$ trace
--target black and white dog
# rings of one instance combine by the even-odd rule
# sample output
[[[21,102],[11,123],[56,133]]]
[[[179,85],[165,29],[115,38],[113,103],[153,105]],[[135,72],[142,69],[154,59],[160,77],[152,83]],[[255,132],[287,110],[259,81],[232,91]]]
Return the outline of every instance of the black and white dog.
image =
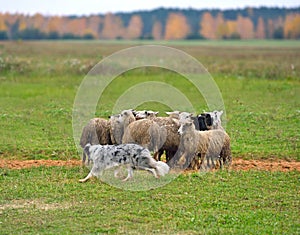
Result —
[[[100,176],[104,170],[114,167],[122,166],[123,165],[127,166],[128,174],[126,178],[122,181],[125,181],[133,177],[133,169],[137,169],[146,170],[152,172],[155,177],[163,176],[169,172],[169,166],[165,163],[160,161],[156,161],[151,155],[149,150],[139,145],[135,144],[108,145],[93,145],[87,144],[83,150],[83,156],[82,160],[84,164],[86,161],[86,157],[88,157],[88,163],[92,162],[93,164],[90,172],[84,179],[80,179],[79,182],[85,182],[89,179],[94,176]],[[115,177],[117,176],[118,168],[115,172]]]

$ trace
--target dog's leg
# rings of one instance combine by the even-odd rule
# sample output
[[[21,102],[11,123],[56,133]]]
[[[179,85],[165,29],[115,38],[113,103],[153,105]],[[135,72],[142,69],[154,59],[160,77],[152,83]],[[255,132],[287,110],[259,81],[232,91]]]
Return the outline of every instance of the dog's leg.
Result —
[[[126,181],[131,178],[132,178],[133,174],[133,170],[131,166],[128,166],[127,170],[128,172],[128,174],[126,178],[121,181]]]
[[[150,171],[154,176],[155,178],[159,178],[158,174],[156,173],[155,169],[151,168],[144,167],[142,166],[137,167],[142,170]]]
[[[88,181],[92,176],[93,178],[93,174],[90,172],[84,179],[81,179],[78,181],[82,183]]]
[[[114,172],[114,177],[117,178],[119,173],[120,167],[119,167],[115,169]]]

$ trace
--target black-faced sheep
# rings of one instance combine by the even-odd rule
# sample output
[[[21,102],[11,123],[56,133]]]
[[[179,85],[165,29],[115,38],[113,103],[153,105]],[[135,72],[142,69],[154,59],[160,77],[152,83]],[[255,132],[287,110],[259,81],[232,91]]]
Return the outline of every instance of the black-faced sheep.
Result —
[[[177,155],[175,160],[174,165],[179,166],[181,168],[186,168],[190,165],[192,169],[199,169],[200,164],[204,164],[205,157],[207,160],[210,168],[209,161],[211,161],[213,167],[215,167],[214,162],[217,160],[222,168],[224,162],[228,166],[231,162],[230,139],[226,132],[222,130],[218,130],[200,131],[196,130],[194,124],[191,122],[187,121],[182,123],[178,131],[179,134],[181,135],[179,149],[180,155]]]
[[[196,130],[202,130],[200,131],[208,130],[210,129],[209,125],[213,125],[211,123],[211,119],[210,114],[201,114],[197,116],[195,116],[191,113],[185,112],[175,111],[173,112],[166,112],[169,116],[177,119],[181,122],[184,120],[192,120],[195,126]]]
[[[94,144],[111,144],[110,131],[110,124],[108,120],[101,118],[92,118],[88,123],[83,129],[80,140],[80,146],[83,148],[87,143]]]

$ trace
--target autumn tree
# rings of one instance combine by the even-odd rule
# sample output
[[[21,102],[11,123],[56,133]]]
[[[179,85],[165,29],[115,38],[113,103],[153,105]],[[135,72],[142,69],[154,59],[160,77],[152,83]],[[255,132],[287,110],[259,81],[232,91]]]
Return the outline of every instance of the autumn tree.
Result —
[[[238,15],[237,20],[237,31],[242,39],[252,39],[254,35],[254,27],[252,22],[250,18],[246,17],[242,17],[241,15]]]
[[[26,29],[27,27],[26,19],[24,15],[20,15],[18,19],[19,20],[18,31],[22,31]]]
[[[122,37],[124,37],[124,30],[123,23],[120,17],[116,16],[111,13],[107,13],[104,18],[103,27],[101,34],[101,37],[104,39],[114,39]]]
[[[127,39],[136,39],[140,37],[141,37],[143,28],[143,23],[141,17],[138,15],[133,15],[130,20],[129,23],[129,24],[126,30],[126,34],[123,36]]]
[[[102,18],[100,16],[92,15],[94,16],[90,16],[87,20],[87,30],[86,30],[89,34],[93,35],[94,38],[98,39],[100,36],[101,26],[103,22],[102,23]]]
[[[266,26],[267,30],[267,38],[273,38],[274,34],[274,24],[272,19],[268,19],[267,24],[267,28]]]
[[[259,39],[263,39],[266,38],[265,27],[264,21],[262,17],[259,17],[256,29],[255,36],[255,37]]]
[[[162,26],[161,22],[157,21],[153,24],[152,31],[152,37],[156,40],[161,40],[163,37]]]
[[[45,31],[46,25],[45,19],[43,15],[38,13],[34,15],[32,19],[33,25],[32,23],[32,28],[39,29],[41,31]]]
[[[7,29],[7,25],[5,23],[5,16],[4,15],[0,13],[0,31],[6,31]]]
[[[228,34],[228,30],[227,25],[223,17],[223,14],[222,13],[218,13],[218,14],[214,22],[214,26],[216,30],[215,34],[216,38],[221,39],[226,38]]]
[[[168,16],[166,24],[165,35],[164,37],[166,40],[183,39],[187,37],[190,31],[189,25],[186,18],[183,14],[179,13],[170,13]]]
[[[199,34],[208,39],[216,39],[216,32],[215,25],[215,21],[213,17],[209,12],[205,12],[202,17],[202,18],[200,22],[200,30]]]
[[[50,18],[47,25],[47,33],[52,33],[56,32],[57,34],[62,35],[65,31],[65,21],[63,17],[55,16],[54,16]]]
[[[237,31],[237,22],[234,20],[230,20],[226,21],[227,34],[226,35],[227,38],[238,39],[240,36]]]
[[[288,16],[287,14],[284,24],[284,34],[285,38],[293,39],[297,39],[300,38],[300,14],[289,14]]]

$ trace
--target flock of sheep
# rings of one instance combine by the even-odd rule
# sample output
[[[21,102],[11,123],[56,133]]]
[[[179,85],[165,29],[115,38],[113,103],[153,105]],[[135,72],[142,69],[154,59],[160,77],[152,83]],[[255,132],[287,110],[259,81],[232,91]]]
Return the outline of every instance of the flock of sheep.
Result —
[[[172,168],[202,170],[214,169],[218,167],[229,166],[232,160],[230,145],[230,138],[221,125],[221,119],[222,111],[207,112],[196,116],[190,113],[177,111],[167,112],[168,117],[157,117],[158,112],[146,111],[125,110],[120,113],[109,117],[109,120],[101,118],[92,118],[89,122],[83,129],[80,142],[82,148],[88,144],[94,145],[98,144],[105,145],[115,145],[131,143],[138,144],[151,151],[155,160],[164,160]]]

